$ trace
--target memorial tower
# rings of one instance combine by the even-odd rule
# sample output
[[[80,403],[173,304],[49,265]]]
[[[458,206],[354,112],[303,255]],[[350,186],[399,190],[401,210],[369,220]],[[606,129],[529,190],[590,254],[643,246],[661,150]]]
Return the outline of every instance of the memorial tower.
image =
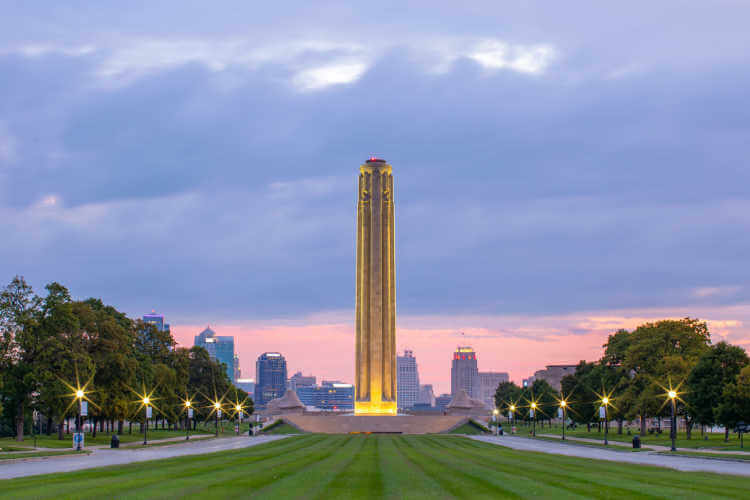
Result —
[[[393,415],[397,414],[396,372],[394,220],[392,167],[383,160],[371,156],[360,168],[357,216],[356,308],[355,414],[380,414]]]

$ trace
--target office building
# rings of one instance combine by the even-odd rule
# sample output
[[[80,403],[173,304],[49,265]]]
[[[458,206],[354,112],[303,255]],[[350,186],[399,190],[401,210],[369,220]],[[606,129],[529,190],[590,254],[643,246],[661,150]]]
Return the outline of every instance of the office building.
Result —
[[[480,395],[479,399],[485,403],[488,408],[495,408],[495,394],[500,383],[509,381],[509,374],[505,372],[479,372],[478,375],[479,379]]]
[[[262,408],[270,401],[277,398],[281,398],[284,394],[286,389],[287,371],[286,360],[279,352],[267,352],[258,357],[256,364],[256,377],[255,396],[254,401],[257,406]]]
[[[397,400],[399,409],[412,408],[417,401],[419,393],[419,378],[417,362],[411,350],[405,350],[403,356],[397,356]]]
[[[424,406],[431,407],[435,406],[435,397],[432,384],[426,384],[424,385],[420,385],[420,389],[419,394],[417,400],[417,404]]]
[[[301,386],[296,389],[296,393],[305,406],[327,411],[352,411],[354,408],[354,386],[350,384],[338,382],[332,382],[330,383],[324,383],[319,386]]]
[[[194,337],[194,345],[202,347],[207,350],[211,358],[225,365],[225,369],[229,379],[233,384],[235,381],[235,362],[234,337],[228,336],[218,336],[209,326],[199,334]]]
[[[288,388],[295,391],[299,388],[304,387],[312,387],[316,386],[317,381],[315,376],[304,376],[301,372],[297,372],[289,379]]]
[[[456,396],[463,389],[470,398],[479,398],[480,392],[476,353],[470,346],[459,346],[454,353],[452,361],[451,374],[451,395]]]
[[[441,410],[445,410],[447,406],[451,401],[454,398],[449,394],[441,394],[441,395],[435,398],[435,407],[440,409]]]
[[[558,364],[554,365],[546,365],[545,369],[536,371],[533,376],[523,379],[523,387],[530,387],[535,380],[544,380],[553,388],[559,392],[561,389],[561,381],[564,376],[574,374],[578,365],[576,364]]]
[[[251,378],[247,379],[237,379],[235,384],[238,388],[244,391],[254,400],[255,380]]]
[[[156,313],[152,310],[152,314],[145,314],[142,318],[143,322],[145,323],[154,325],[159,331],[170,331],[170,325],[165,323],[164,316]]]

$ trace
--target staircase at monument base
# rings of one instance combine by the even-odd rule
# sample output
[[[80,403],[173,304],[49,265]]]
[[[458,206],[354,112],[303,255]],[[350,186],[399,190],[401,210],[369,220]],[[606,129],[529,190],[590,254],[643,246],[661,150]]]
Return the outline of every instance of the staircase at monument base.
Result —
[[[465,416],[378,416],[328,415],[324,416],[310,415],[285,415],[280,418],[303,431],[314,433],[337,434],[360,433],[391,433],[414,434],[426,434],[447,432],[467,422],[469,418]]]

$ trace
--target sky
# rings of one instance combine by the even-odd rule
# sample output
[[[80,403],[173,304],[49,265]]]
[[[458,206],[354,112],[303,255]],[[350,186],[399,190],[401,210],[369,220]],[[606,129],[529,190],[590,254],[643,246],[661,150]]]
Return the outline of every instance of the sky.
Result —
[[[285,354],[290,371],[353,381],[356,186],[359,164],[375,153],[393,165],[395,187],[398,348],[415,350],[422,383],[434,383],[436,393],[450,391],[450,355],[458,344],[477,348],[480,371],[508,371],[516,382],[548,364],[597,359],[609,333],[657,319],[690,316],[708,320],[713,338],[750,348],[750,200],[749,3],[719,0],[712,2],[420,2],[131,2],[4,2],[0,34],[0,285],[21,274],[40,292],[51,280],[65,284],[76,298],[98,297],[135,317],[154,310],[164,314],[180,344],[190,346],[194,335],[209,324],[220,335],[235,335],[244,377],[254,377],[254,358],[268,350]]]

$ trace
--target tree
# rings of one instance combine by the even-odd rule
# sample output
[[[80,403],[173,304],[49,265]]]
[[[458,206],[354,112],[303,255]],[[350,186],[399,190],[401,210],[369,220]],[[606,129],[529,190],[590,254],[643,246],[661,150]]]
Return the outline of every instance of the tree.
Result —
[[[512,404],[517,405],[521,394],[521,388],[512,382],[501,382],[498,386],[495,395],[495,406],[502,411],[507,411],[508,406]]]
[[[735,381],[728,384],[723,390],[720,403],[716,411],[716,420],[728,431],[736,427],[739,422],[750,423],[750,366],[745,366],[740,372]]]
[[[740,347],[731,345],[725,342],[718,342],[699,358],[698,362],[693,366],[687,379],[687,391],[684,398],[688,406],[688,411],[699,424],[705,426],[713,425],[716,421],[716,409],[719,405],[724,389],[735,380],[742,368],[750,363],[747,353]]]

